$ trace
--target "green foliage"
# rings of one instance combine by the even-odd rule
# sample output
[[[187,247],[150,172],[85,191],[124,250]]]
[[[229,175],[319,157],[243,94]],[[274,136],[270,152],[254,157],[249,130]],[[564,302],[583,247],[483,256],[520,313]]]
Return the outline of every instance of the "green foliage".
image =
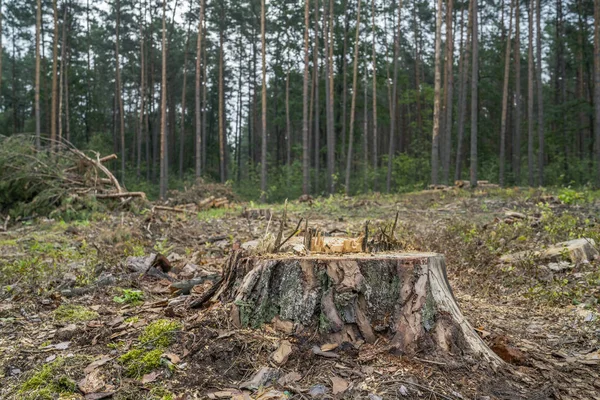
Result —
[[[61,395],[75,393],[77,388],[76,384],[71,377],[67,376],[64,372],[66,361],[64,357],[58,357],[57,359],[44,365],[20,386],[18,393],[20,398],[34,400],[41,399],[45,399],[52,400]]]
[[[122,296],[114,296],[112,300],[120,304],[126,304],[124,303],[136,305],[141,303],[143,299],[143,292],[139,290],[129,289],[122,289]]]
[[[173,340],[175,332],[183,327],[179,322],[166,319],[160,319],[148,325],[138,339],[142,345],[151,344],[156,347],[167,347]]]
[[[82,322],[92,320],[98,318],[98,313],[94,311],[87,309],[86,307],[72,304],[61,304],[55,311],[54,309],[53,315],[56,321],[63,322]]]
[[[120,357],[119,360],[125,367],[125,372],[127,376],[139,378],[155,369],[160,367],[161,363],[161,356],[164,350],[158,349],[148,351],[144,349],[135,348],[129,351]]]

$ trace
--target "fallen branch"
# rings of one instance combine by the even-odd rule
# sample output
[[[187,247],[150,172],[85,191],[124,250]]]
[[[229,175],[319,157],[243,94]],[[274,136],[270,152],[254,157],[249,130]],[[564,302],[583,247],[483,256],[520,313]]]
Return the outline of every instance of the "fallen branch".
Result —
[[[100,193],[93,195],[97,198],[119,198],[136,197],[140,197],[146,200],[146,196],[144,192],[120,192],[118,193]]]
[[[157,205],[152,207],[151,211],[154,212],[155,210],[168,211],[180,213],[191,213],[195,214],[197,212],[196,211],[183,208],[179,208],[166,206],[164,206]]]

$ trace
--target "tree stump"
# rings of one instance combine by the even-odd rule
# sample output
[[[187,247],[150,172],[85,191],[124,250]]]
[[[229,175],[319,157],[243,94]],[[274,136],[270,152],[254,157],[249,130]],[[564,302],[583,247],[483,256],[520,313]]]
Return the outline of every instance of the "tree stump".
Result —
[[[295,334],[320,332],[328,341],[356,343],[361,340],[372,344],[380,336],[389,340],[390,348],[402,354],[473,354],[495,364],[501,363],[500,359],[489,349],[462,314],[455,300],[447,279],[444,256],[431,253],[379,253],[374,255],[363,253],[341,254],[313,254],[309,256],[296,256],[288,254],[274,254],[263,256],[243,256],[241,252],[236,252],[229,259],[220,282],[193,305],[197,306],[209,300],[219,300],[232,303],[231,319],[237,327],[258,327],[276,318],[294,323]]]

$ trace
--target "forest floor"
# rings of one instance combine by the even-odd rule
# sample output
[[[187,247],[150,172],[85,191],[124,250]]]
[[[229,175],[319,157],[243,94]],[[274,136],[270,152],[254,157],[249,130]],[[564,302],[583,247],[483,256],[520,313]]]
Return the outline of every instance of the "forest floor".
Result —
[[[326,233],[358,236],[369,219],[372,227],[398,218],[397,237],[404,249],[445,253],[450,283],[463,313],[488,344],[511,360],[499,368],[459,355],[448,359],[408,358],[388,354],[383,341],[353,349],[336,349],[337,358],[324,358],[311,352],[312,344],[289,338],[294,348],[287,362],[277,369],[280,379],[270,387],[251,391],[239,391],[240,383],[250,380],[264,366],[276,367],[270,357],[285,336],[268,324],[260,329],[236,329],[229,323],[227,305],[217,304],[197,311],[186,306],[211,286],[210,280],[194,287],[190,296],[172,295],[169,281],[128,269],[129,259],[155,253],[167,255],[174,268],[169,274],[174,279],[217,275],[230,250],[277,229],[283,205],[270,205],[273,219],[242,217],[242,209],[257,207],[251,203],[193,214],[145,211],[138,214],[123,212],[95,214],[88,220],[71,222],[43,219],[16,223],[0,235],[0,399],[88,398],[161,399],[230,398],[239,399],[330,398],[373,399],[600,399],[600,261],[551,263],[532,257],[514,264],[503,263],[499,257],[510,252],[539,249],[557,242],[582,237],[600,240],[600,203],[593,194],[564,190],[558,193],[525,189],[456,189],[399,195],[318,198],[311,202],[289,201],[287,235],[302,217]]]

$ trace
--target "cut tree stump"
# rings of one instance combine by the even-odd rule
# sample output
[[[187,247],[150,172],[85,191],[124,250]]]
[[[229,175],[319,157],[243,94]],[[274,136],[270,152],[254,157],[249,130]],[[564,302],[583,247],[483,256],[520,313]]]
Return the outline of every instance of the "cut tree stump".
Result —
[[[293,324],[295,335],[313,335],[316,330],[329,342],[374,343],[380,336],[388,340],[392,351],[407,355],[418,354],[476,355],[496,365],[502,362],[486,345],[460,311],[447,280],[444,256],[432,253],[393,253],[314,254],[310,256],[296,256],[288,254],[273,254],[265,256],[244,256],[244,252],[238,251],[232,254],[224,268],[222,278],[201,298],[192,303],[191,307],[198,307],[207,302],[219,301],[232,303],[231,318],[237,327],[259,327],[274,320]]]

